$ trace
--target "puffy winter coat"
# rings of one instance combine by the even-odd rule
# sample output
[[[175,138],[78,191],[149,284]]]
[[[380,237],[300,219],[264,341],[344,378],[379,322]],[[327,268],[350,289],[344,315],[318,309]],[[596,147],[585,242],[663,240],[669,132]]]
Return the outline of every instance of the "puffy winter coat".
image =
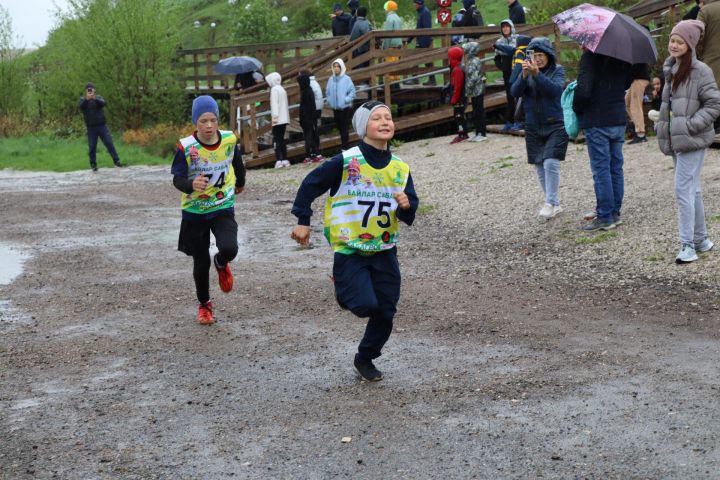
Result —
[[[356,92],[355,87],[350,77],[345,74],[346,68],[343,60],[339,58],[333,61],[333,64],[338,63],[341,69],[340,75],[334,75],[328,79],[326,87],[326,96],[328,104],[333,110],[340,110],[352,107]]]
[[[713,123],[720,114],[720,94],[712,70],[705,64],[696,59],[693,51],[692,67],[689,77],[673,91],[671,99],[671,76],[676,73],[679,65],[673,57],[668,57],[663,66],[663,71],[665,78],[665,84],[662,94],[662,102],[659,113],[660,119],[655,124],[660,150],[667,155],[672,155],[676,152],[687,152],[706,148],[713,143],[715,136]],[[669,117],[672,110],[672,118]]]
[[[280,125],[289,123],[289,110],[287,94],[285,90],[281,85],[282,81],[280,73],[272,72],[266,76],[266,81],[271,88],[270,95],[271,114],[273,121],[273,125]]]
[[[482,62],[478,56],[480,49],[478,42],[467,42],[462,47],[467,57],[465,69],[465,95],[468,97],[475,97],[484,93],[484,75]]]

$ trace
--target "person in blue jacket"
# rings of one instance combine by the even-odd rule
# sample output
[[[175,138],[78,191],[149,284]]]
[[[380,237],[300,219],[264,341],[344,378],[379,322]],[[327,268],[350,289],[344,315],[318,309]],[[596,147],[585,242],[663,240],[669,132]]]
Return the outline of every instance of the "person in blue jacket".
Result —
[[[326,87],[326,97],[328,104],[333,111],[334,119],[341,138],[341,145],[343,150],[349,149],[349,130],[352,113],[353,102],[356,95],[356,90],[351,78],[346,73],[346,67],[342,59],[338,58],[333,61],[332,66],[333,75],[328,80]]]
[[[533,50],[534,54],[532,58],[526,58],[522,65],[522,72],[511,86],[510,90],[513,97],[522,97],[525,116],[525,135],[528,163],[535,165],[536,171],[540,185],[544,193],[545,202],[539,213],[542,218],[552,218],[562,211],[558,194],[560,178],[560,161],[565,159],[568,143],[568,136],[564,127],[563,113],[560,100],[564,89],[565,77],[564,68],[556,63],[556,54],[552,44],[547,38],[537,37],[530,42],[527,50]]]
[[[416,29],[431,29],[432,27],[431,15],[429,10],[425,5],[423,0],[414,0],[414,4],[417,14]],[[419,36],[416,38],[411,36],[408,40],[408,44],[414,40],[416,40],[416,48],[428,48],[432,47],[432,37],[428,36]],[[436,83],[434,75],[429,78],[428,84],[433,85]],[[424,67],[431,69],[434,65],[431,63],[427,63]],[[407,82],[410,83],[417,83],[417,81]]]

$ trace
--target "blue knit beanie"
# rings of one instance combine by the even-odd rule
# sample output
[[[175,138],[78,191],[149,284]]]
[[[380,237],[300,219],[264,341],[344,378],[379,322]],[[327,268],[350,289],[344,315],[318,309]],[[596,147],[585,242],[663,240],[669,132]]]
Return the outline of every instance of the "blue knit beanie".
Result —
[[[217,103],[214,98],[208,95],[197,96],[193,101],[192,106],[192,122],[195,126],[199,118],[202,114],[209,112],[214,114],[219,121],[219,108]]]

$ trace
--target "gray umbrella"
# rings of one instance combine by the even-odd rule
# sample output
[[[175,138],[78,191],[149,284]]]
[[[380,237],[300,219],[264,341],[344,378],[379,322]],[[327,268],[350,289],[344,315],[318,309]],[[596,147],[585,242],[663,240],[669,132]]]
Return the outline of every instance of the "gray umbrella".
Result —
[[[262,68],[263,64],[256,58],[248,56],[236,56],[223,59],[214,65],[214,72],[221,74],[239,74],[253,72]]]

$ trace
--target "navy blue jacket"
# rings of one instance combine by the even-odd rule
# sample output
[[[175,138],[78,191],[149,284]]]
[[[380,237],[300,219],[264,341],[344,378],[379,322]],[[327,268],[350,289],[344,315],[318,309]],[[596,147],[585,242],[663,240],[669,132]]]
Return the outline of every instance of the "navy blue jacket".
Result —
[[[589,128],[619,126],[626,126],[625,92],[632,82],[631,64],[585,50],[579,62],[577,83],[573,103],[573,109],[578,117],[580,128]]]
[[[517,0],[509,6],[509,17],[511,21],[512,21],[514,25],[525,24],[526,22],[525,13],[524,9],[518,0]]]
[[[417,11],[418,14],[416,26],[416,29],[427,28],[432,28],[431,17],[429,9],[424,6]],[[428,36],[418,36],[416,39],[416,47],[421,48],[429,48],[432,44],[432,37]]]
[[[551,124],[563,121],[563,114],[560,99],[565,86],[565,72],[562,66],[556,64],[556,55],[552,45],[546,38],[538,38],[531,41],[527,48],[545,53],[548,58],[548,64],[535,76],[529,75],[526,79],[520,73],[510,87],[510,94],[514,97],[523,97],[523,105],[525,116],[525,123],[530,126],[538,126]]]
[[[312,204],[315,199],[328,191],[333,195],[338,191],[342,179],[344,163],[342,154],[338,154],[322,164],[306,176],[298,190],[291,212],[298,218],[298,224],[309,226],[312,213]],[[361,141],[359,147],[365,159],[369,165],[376,169],[381,169],[389,164],[391,157],[390,150],[379,150]],[[411,174],[410,173],[404,191],[408,198],[411,207],[407,210],[397,209],[396,213],[397,219],[409,225],[413,223],[419,202],[414,186]]]

